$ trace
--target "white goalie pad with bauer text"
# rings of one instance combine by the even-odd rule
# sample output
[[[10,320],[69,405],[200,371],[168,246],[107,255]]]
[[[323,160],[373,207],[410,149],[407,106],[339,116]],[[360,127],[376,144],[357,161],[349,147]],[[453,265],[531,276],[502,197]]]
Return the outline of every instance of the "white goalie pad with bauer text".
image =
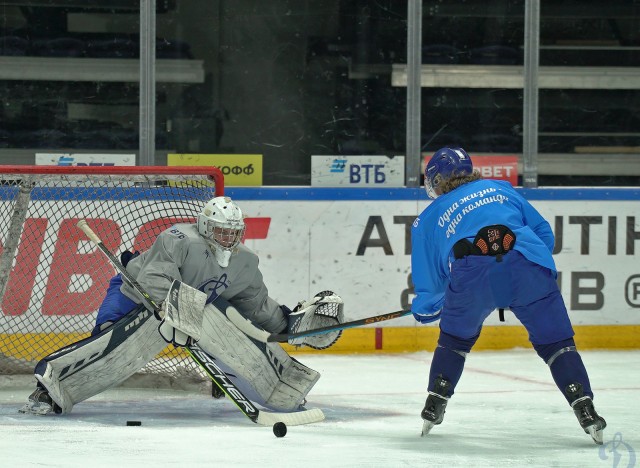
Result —
[[[285,412],[296,411],[303,404],[308,393],[320,377],[319,373],[294,359],[277,343],[264,343],[250,338],[229,321],[224,311],[233,307],[222,299],[218,298],[214,304],[206,305],[201,338],[198,345],[210,355],[233,382],[249,399],[268,409]]]
[[[34,374],[36,379],[46,388],[54,402],[61,408],[62,414],[70,413],[74,405],[119,384],[142,368],[166,347],[166,342],[157,331],[158,323],[153,313],[140,305],[114,324],[98,334],[67,346],[47,356],[37,364]]]
[[[344,322],[344,304],[342,299],[332,291],[324,291],[317,294],[308,301],[300,302],[288,318],[289,323],[288,330],[289,334],[305,332],[305,331],[340,324]],[[289,339],[289,344],[297,346],[305,345],[315,349],[325,349],[333,345],[339,338],[342,332],[340,329],[329,333]]]

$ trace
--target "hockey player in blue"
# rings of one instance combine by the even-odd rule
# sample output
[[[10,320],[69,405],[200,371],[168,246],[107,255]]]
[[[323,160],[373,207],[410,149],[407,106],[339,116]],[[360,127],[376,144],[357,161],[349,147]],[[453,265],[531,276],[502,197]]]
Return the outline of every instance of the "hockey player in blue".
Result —
[[[454,391],[463,371],[465,360],[479,336],[484,320],[496,309],[509,308],[528,331],[529,339],[538,355],[548,364],[554,381],[573,409],[581,426],[597,444],[602,444],[606,421],[595,412],[589,377],[573,340],[574,333],[564,302],[556,282],[557,271],[552,256],[554,237],[548,222],[506,181],[484,180],[474,168],[470,157],[462,148],[445,147],[436,152],[427,165],[425,172],[425,190],[434,201],[416,218],[412,228],[412,274],[416,295],[412,304],[412,313],[418,322],[427,323],[440,319],[440,334],[430,369],[427,400],[421,415],[423,419],[423,436],[443,420],[446,406]]]

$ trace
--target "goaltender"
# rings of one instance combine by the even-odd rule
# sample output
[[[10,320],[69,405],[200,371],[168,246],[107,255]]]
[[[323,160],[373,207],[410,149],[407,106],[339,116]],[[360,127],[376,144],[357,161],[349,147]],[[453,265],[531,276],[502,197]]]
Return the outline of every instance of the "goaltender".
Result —
[[[324,291],[308,301],[301,302],[292,310],[270,298],[258,265],[258,256],[241,242],[245,231],[243,212],[229,197],[216,197],[206,203],[194,224],[178,224],[162,232],[148,251],[140,253],[123,252],[121,259],[127,270],[157,304],[161,302],[164,311],[170,302],[167,296],[174,280],[181,282],[181,288],[190,291],[186,299],[191,322],[184,328],[181,323],[162,320],[145,307],[142,296],[118,274],[112,279],[98,313],[92,336],[52,353],[37,364],[34,373],[38,385],[20,412],[34,414],[69,413],[74,405],[120,383],[146,365],[169,343],[179,347],[189,345],[192,339],[227,373],[233,382],[249,399],[269,409],[279,411],[296,411],[302,409],[307,395],[320,377],[319,373],[294,359],[277,343],[259,343],[247,337],[226,318],[225,310],[232,306],[256,325],[272,333],[300,331],[343,323],[343,302],[334,292]],[[334,344],[342,332],[336,332],[291,340],[289,344],[324,349]]]

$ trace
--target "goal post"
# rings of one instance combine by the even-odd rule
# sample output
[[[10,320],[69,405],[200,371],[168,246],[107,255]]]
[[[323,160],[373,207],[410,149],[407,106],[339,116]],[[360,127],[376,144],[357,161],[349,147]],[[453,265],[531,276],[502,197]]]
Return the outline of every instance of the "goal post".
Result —
[[[0,166],[0,375],[31,373],[38,360],[54,351],[89,335],[95,323],[96,314],[111,279],[116,273],[114,268],[75,225],[84,218],[101,237],[106,247],[117,256],[125,250],[143,251],[149,248],[159,233],[178,222],[194,222],[206,200],[224,194],[224,176],[216,167],[184,166]],[[142,370],[146,373],[198,376],[200,372],[184,354],[169,347]]]

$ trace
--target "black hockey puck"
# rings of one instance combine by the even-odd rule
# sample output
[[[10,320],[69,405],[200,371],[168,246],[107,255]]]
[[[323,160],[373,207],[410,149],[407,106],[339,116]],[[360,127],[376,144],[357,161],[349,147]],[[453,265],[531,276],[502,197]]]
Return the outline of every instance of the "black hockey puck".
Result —
[[[140,426],[142,425],[141,421],[137,421],[129,420],[130,421],[126,421],[126,425],[129,426]],[[286,433],[286,428],[285,431]]]
[[[285,436],[287,433],[287,427],[285,423],[281,422],[278,422],[273,425],[273,431],[276,437],[280,438]]]

